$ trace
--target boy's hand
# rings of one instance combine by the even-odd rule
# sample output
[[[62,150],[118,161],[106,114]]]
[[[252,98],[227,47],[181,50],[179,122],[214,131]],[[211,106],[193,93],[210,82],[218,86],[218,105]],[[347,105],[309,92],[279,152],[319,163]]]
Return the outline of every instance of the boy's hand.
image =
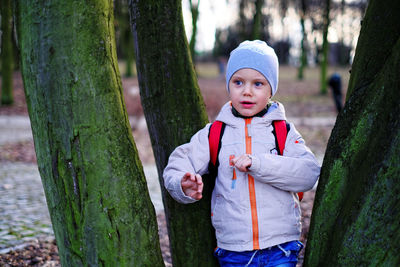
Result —
[[[234,165],[239,171],[243,172],[247,172],[249,167],[251,167],[252,163],[251,155],[245,154],[238,157],[233,158],[232,161]]]
[[[181,183],[182,189],[185,195],[193,198],[199,201],[202,197],[203,186],[202,177],[198,174],[186,173],[182,178]]]

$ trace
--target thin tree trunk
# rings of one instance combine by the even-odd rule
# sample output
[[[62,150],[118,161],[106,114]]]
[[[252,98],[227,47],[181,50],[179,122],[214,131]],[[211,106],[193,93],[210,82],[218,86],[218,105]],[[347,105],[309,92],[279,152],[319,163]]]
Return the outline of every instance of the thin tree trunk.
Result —
[[[22,61],[22,72],[35,145],[36,154],[61,260],[62,266],[163,266],[159,242],[154,208],[150,200],[142,168],[132,136],[125,107],[119,71],[116,58],[112,1],[59,1],[17,1],[17,28]]]
[[[256,0],[255,3],[255,14],[253,20],[253,25],[252,32],[251,36],[253,40],[262,38],[261,37],[262,29],[262,8],[264,4],[264,0]]]
[[[194,64],[195,60],[195,49],[197,33],[197,25],[199,14],[199,10],[200,0],[197,0],[197,3],[193,4],[192,1],[193,0],[189,0],[190,4],[191,13],[192,17],[192,32],[190,40],[189,45],[192,61]]]
[[[329,44],[327,36],[328,38],[328,33],[330,22],[330,12],[331,0],[325,0],[324,22],[323,23],[323,34],[322,55],[322,59],[320,65],[320,90],[321,94],[326,94],[327,92],[327,74],[328,60]]]
[[[129,77],[133,76],[133,71],[132,66],[134,62],[134,57],[133,38],[131,33],[129,21],[129,17],[128,0],[114,0],[114,10],[115,22],[117,30],[117,48],[118,46],[122,55],[117,57],[124,59],[126,64],[125,69],[125,74],[124,72],[125,77]]]
[[[245,15],[245,9],[247,8],[248,2],[250,0],[239,0],[239,30],[238,28],[239,33],[239,37],[241,41],[248,39],[247,28],[247,19]]]
[[[157,166],[167,220],[173,262],[174,266],[218,266],[212,254],[216,244],[214,230],[211,224],[210,202],[213,183],[204,176],[205,187],[202,201],[186,205],[180,204],[173,200],[163,186],[162,174],[170,154],[177,146],[189,141],[192,135],[207,123],[207,116],[191,59],[183,24],[181,5],[181,0],[169,1],[131,0],[130,5],[132,29],[136,50],[137,67],[142,103],[151,139]]]
[[[13,95],[13,76],[12,78],[13,70],[13,60],[14,62],[12,39],[12,17],[11,0],[1,0],[1,29],[2,33],[1,42],[1,71],[2,77],[1,100],[1,105],[9,105],[13,104],[14,100]]]
[[[304,266],[400,266],[399,242],[400,230],[399,224],[400,216],[399,202],[400,198],[400,156],[400,74],[400,2],[371,0],[364,19],[358,42],[350,79],[346,105],[338,118],[327,147],[316,196],[307,246]]]
[[[307,0],[300,0],[300,7],[301,5],[300,12],[300,22],[302,31],[301,50],[300,61],[300,65],[298,69],[298,74],[297,78],[302,81],[304,77],[304,69],[307,65],[307,49],[306,51],[307,34],[305,28],[305,19],[307,12]]]
[[[130,38],[128,38],[127,42],[128,48],[127,46],[126,57],[126,71],[125,75],[126,77],[130,77],[134,76],[133,67],[134,62],[135,58],[134,51],[134,46],[130,29],[129,28],[129,33],[125,33],[128,34],[129,34]]]

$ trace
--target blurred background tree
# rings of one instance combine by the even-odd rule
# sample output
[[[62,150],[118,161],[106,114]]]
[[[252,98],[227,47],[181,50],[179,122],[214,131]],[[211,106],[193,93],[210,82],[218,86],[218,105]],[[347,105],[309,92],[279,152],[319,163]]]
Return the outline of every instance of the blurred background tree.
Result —
[[[14,60],[13,45],[12,30],[13,26],[12,13],[11,0],[0,0],[1,18],[1,74],[2,78],[1,97],[1,105],[12,105],[14,101],[13,96],[13,76]]]
[[[238,14],[228,26],[216,29],[213,53],[215,58],[222,56],[227,57],[230,51],[244,40],[257,38],[265,41],[274,47],[281,64],[298,66],[298,79],[304,78],[304,67],[309,66],[321,66],[320,76],[321,92],[326,94],[327,70],[327,65],[334,66],[349,66],[352,60],[359,30],[361,18],[364,13],[368,0],[351,1],[315,0],[291,0],[269,1],[241,0],[235,1],[230,0],[229,5],[237,5]],[[255,28],[259,31],[258,35],[254,35]]]
[[[192,62],[195,62],[196,60],[195,56],[196,56],[195,51],[197,32],[197,23],[199,14],[199,10],[200,0],[189,0],[191,14],[192,16],[192,31],[189,43],[190,52],[191,54]]]
[[[324,1],[323,24],[323,30],[322,36],[323,34],[322,49],[322,59],[320,63],[321,74],[320,75],[320,90],[321,94],[326,94],[327,92],[327,78],[328,56],[329,46],[328,37],[328,33],[331,20],[330,15],[331,0],[326,0]]]
[[[114,8],[115,22],[114,20],[115,28],[115,32],[117,48],[117,55],[119,60],[125,63],[123,69],[125,77],[130,77],[136,75],[136,71],[134,68],[135,54],[132,34],[131,34],[129,21],[130,19],[129,15],[128,0],[114,0]]]
[[[307,34],[305,26],[305,21],[306,17],[308,14],[308,1],[306,0],[298,0],[299,7],[298,7],[300,19],[301,31],[302,35],[301,40],[300,50],[301,49],[299,61],[298,74],[297,78],[301,81],[304,77],[304,69],[307,65]]]

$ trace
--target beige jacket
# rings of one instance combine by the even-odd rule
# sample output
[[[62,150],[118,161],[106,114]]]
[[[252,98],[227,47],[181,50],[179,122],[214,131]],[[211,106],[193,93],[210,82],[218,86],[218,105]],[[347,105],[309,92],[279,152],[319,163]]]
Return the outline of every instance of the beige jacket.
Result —
[[[312,152],[307,148],[302,137],[296,130],[293,124],[290,125],[283,156],[277,154],[272,124],[272,120],[286,120],[283,104],[274,103],[263,117],[256,117],[249,119],[237,118],[232,114],[230,102],[223,106],[217,119],[224,122],[226,126],[221,142],[221,149],[219,155],[219,162],[218,175],[212,195],[211,214],[212,223],[216,231],[218,247],[228,250],[237,251],[244,251],[265,248],[286,242],[299,239],[301,230],[299,201],[295,192],[303,192],[311,189],[319,178],[320,167]],[[190,142],[176,148],[171,155],[163,174],[165,186],[174,199],[182,203],[191,203],[196,200],[184,195],[180,182],[186,172],[197,173],[202,175],[207,172],[210,159],[208,141],[208,135],[210,123],[191,138]],[[229,159],[231,155],[239,156],[243,154],[252,154],[252,165],[246,173],[236,170],[237,180],[233,181],[233,168],[229,164]]]

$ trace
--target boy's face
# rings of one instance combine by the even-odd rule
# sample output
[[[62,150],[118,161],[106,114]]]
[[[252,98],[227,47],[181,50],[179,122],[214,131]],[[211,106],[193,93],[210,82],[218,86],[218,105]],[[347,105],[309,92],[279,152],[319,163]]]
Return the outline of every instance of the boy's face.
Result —
[[[232,104],[235,109],[243,116],[250,117],[255,115],[261,111],[265,108],[271,96],[271,88],[269,83],[263,75],[259,72],[253,69],[246,68],[239,70],[233,74],[229,82],[229,93]]]

